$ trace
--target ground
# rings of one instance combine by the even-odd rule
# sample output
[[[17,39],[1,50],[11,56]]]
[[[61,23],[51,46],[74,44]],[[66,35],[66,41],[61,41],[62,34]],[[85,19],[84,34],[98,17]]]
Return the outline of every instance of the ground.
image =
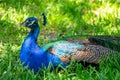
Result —
[[[0,80],[31,80],[38,80],[36,79],[46,80],[50,79],[65,80],[71,79],[74,80],[90,80],[99,79],[103,80],[107,79],[112,80],[118,80],[120,77],[120,64],[116,61],[111,61],[110,59],[109,63],[105,63],[107,64],[101,63],[98,70],[94,67],[88,66],[90,67],[85,68],[80,64],[72,62],[71,61],[71,65],[67,67],[67,68],[60,71],[55,70],[54,72],[50,72],[49,69],[45,69],[37,74],[34,74],[33,71],[28,70],[27,68],[23,68],[19,61],[19,56],[20,48],[25,37],[28,34],[29,30],[24,27],[19,27],[19,23],[23,22],[27,17],[33,16],[38,18],[39,20],[39,24],[41,29],[41,33],[39,35],[38,40],[38,44],[41,46],[48,43],[49,41],[58,39],[64,36],[69,36],[89,34],[90,35],[103,35],[120,36],[120,1],[118,0],[62,0],[64,1],[58,0],[7,0],[0,0]],[[41,16],[43,12],[46,14],[47,18],[47,24],[44,28],[42,21],[42,16]]]

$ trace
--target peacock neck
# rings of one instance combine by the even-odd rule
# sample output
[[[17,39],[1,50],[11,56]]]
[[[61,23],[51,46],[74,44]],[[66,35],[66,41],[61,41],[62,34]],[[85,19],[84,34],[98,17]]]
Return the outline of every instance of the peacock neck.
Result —
[[[38,26],[32,29],[31,30],[28,36],[29,37],[33,37],[37,42],[37,38],[40,31],[40,27]]]

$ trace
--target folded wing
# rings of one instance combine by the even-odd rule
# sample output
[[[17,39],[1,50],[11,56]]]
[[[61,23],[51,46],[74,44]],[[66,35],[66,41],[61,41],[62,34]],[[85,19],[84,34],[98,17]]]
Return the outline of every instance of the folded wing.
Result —
[[[103,56],[108,55],[116,52],[110,49],[99,45],[95,45],[87,43],[81,43],[77,42],[79,43],[76,42],[72,43],[74,42],[62,41],[64,42],[60,42],[56,44],[50,48],[49,49],[48,51],[52,54],[56,55],[57,56],[64,62],[70,62],[71,59],[74,59],[76,61],[85,61],[85,62],[98,64],[102,58]]]

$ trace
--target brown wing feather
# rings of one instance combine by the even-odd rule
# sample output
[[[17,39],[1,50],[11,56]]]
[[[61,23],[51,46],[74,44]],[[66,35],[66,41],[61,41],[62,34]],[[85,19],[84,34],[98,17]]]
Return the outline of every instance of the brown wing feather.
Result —
[[[115,51],[113,51],[114,49],[113,48],[116,48],[116,47],[114,47],[114,46],[110,45],[110,47],[113,47],[113,48],[110,49],[109,47],[108,48],[106,46],[103,45],[103,40],[102,43],[98,42],[98,41],[95,41],[94,37],[98,39],[100,38],[100,39],[111,40],[111,41],[114,41],[117,42],[118,45],[118,50],[117,51],[119,51],[120,49],[119,49],[120,37],[112,37],[112,36],[96,36],[96,37],[94,36],[92,37],[92,36],[87,36],[87,37],[85,37],[83,36],[83,37],[79,37],[79,36],[73,37],[73,38],[65,38],[65,40],[71,42],[71,43],[78,42],[80,45],[83,45],[84,47],[82,50],[77,49],[77,51],[75,53],[70,53],[70,54],[66,55],[66,53],[64,53],[65,55],[61,55],[59,56],[61,60],[62,60],[63,62],[69,62],[71,59],[73,59],[77,61],[79,60],[79,61],[85,61],[89,63],[96,63],[96,64],[99,63],[103,56],[105,56],[105,55],[109,55],[109,54],[115,53]],[[51,48],[51,50],[50,53],[52,53],[52,54],[57,54],[55,53],[54,49]],[[112,51],[111,49],[113,49]],[[115,50],[116,50],[116,49]]]
[[[112,53],[114,53],[114,51],[107,48],[103,47],[99,45],[89,45],[85,46],[84,50],[80,50],[76,53],[77,54],[72,57],[76,60],[84,61],[90,63],[94,63],[98,64],[100,60],[101,60],[103,56],[108,55]]]
[[[115,52],[115,51],[109,49],[99,45],[84,45],[84,48],[82,50],[78,49],[76,49],[78,50],[74,53],[67,54],[63,56],[64,55],[62,55],[58,57],[62,60],[60,61],[66,62],[70,62],[71,59],[73,59],[77,61],[85,61],[85,62],[98,64],[100,60],[101,60],[103,56],[111,54]],[[54,49],[51,48],[49,51],[51,52],[49,53],[56,54],[54,50]]]

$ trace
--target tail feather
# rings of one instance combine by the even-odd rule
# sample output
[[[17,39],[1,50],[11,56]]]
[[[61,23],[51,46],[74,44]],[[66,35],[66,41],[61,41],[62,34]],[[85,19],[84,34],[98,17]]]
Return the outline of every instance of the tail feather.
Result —
[[[120,37],[116,36],[117,37],[109,36],[96,36],[88,38],[89,41],[94,44],[101,45],[105,47],[109,48],[116,51],[120,52]]]
[[[66,51],[63,46],[62,48],[61,46],[63,45],[57,45],[55,46],[59,46],[61,47],[61,48],[51,47],[51,51],[48,51],[51,53],[60,57],[61,61],[65,62],[69,62],[72,58],[73,59],[77,61],[80,61],[90,63],[99,64],[100,60],[106,55],[108,57],[110,55],[112,55],[113,58],[114,54],[118,53],[120,50],[120,37],[104,36],[73,36],[75,37],[71,37],[62,39],[64,42],[64,40],[67,41],[68,44],[65,45],[69,47],[71,46],[69,44],[73,43],[74,44],[75,42],[75,45],[80,45],[82,46],[82,49],[77,48],[76,47],[74,51],[74,48],[67,49],[69,50],[72,49],[71,51]],[[57,55],[58,50],[59,51],[61,51],[63,52],[59,55]],[[59,44],[61,44],[60,42]],[[107,59],[106,57],[105,59]],[[77,41],[77,44],[76,43]]]

